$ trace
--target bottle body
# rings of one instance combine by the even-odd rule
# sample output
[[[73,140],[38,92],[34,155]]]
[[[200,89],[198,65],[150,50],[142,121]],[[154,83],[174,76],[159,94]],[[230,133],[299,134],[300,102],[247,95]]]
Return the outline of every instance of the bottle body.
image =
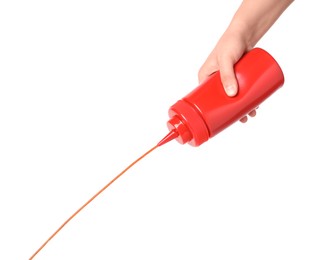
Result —
[[[280,67],[274,58],[269,53],[264,50],[256,47],[247,53],[235,64],[234,69],[239,87],[238,94],[234,97],[228,97],[225,92],[220,79],[220,72],[218,71],[209,76],[204,82],[180,100],[170,107],[168,112],[170,119],[167,124],[169,130],[175,130],[178,135],[176,139],[180,144],[188,143],[193,146],[198,146],[214,136],[256,108],[266,99],[284,84],[284,76]]]

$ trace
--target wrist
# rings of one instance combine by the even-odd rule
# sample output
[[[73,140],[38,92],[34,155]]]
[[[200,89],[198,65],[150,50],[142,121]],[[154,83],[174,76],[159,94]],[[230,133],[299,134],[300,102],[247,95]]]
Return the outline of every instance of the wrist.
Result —
[[[233,38],[235,38],[245,46],[246,51],[251,49],[254,47],[258,40],[256,40],[255,33],[251,26],[244,22],[243,21],[233,20],[230,25],[227,29],[225,33]]]

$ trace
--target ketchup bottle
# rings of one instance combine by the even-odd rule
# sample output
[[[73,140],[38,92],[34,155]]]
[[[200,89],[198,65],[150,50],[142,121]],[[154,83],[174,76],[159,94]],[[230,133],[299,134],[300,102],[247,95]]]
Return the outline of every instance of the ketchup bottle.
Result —
[[[205,142],[256,108],[266,99],[284,84],[284,76],[280,67],[274,58],[267,52],[260,48],[254,48],[245,54],[234,66],[235,73],[239,87],[239,93],[234,97],[230,97],[226,95],[220,77],[220,72],[218,71],[209,76],[204,82],[184,97],[171,106],[168,112],[170,118],[166,125],[170,131],[158,144],[158,146],[165,144],[171,140],[175,139],[182,144],[188,143],[193,146],[198,146]]]

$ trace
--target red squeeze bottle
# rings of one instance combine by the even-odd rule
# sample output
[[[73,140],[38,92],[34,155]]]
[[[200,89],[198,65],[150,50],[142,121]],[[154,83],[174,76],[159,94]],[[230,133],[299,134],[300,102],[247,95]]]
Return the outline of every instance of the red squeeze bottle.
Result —
[[[239,93],[234,97],[230,97],[226,95],[220,77],[220,72],[218,71],[209,76],[204,82],[180,100],[170,107],[168,113],[170,118],[166,125],[170,131],[158,144],[158,147],[174,139],[183,144],[188,143],[193,146],[198,146],[205,142],[256,108],[266,99],[284,84],[284,76],[280,67],[274,58],[267,52],[260,48],[254,48],[245,54],[234,66],[235,73],[239,87]]]

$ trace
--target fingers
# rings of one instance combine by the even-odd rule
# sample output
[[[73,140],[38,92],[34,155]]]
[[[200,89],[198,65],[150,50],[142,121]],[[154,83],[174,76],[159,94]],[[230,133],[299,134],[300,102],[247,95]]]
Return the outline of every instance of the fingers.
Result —
[[[255,117],[256,115],[256,110],[254,110],[249,113],[247,114],[251,117]]]
[[[258,107],[247,114],[251,117],[255,117],[256,115],[256,110]],[[246,116],[245,116],[241,118],[240,121],[240,122],[245,123],[248,121],[248,117]]]
[[[246,123],[248,119],[247,116],[245,116],[239,120],[241,121],[239,122]]]

